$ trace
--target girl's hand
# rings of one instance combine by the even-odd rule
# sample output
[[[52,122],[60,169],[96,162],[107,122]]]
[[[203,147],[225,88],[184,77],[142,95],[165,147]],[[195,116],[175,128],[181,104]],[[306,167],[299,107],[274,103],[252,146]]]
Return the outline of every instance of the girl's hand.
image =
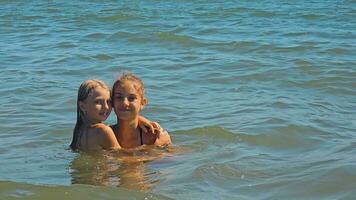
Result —
[[[155,142],[155,145],[158,146],[166,146],[172,144],[172,142],[170,136],[167,131],[161,128],[160,129],[157,134],[157,138]]]
[[[138,124],[141,129],[142,129],[144,133],[149,133],[147,132],[151,133],[156,134],[158,133],[160,129],[162,129],[158,123],[157,122],[153,122],[149,120],[142,116],[139,116],[138,120]]]

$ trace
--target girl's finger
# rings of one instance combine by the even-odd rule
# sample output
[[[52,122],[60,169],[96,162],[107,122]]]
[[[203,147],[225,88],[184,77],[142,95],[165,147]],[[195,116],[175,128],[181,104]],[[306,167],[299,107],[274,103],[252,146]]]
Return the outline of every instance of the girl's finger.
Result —
[[[148,132],[148,128],[146,126],[139,124],[139,126],[144,133],[147,133]]]

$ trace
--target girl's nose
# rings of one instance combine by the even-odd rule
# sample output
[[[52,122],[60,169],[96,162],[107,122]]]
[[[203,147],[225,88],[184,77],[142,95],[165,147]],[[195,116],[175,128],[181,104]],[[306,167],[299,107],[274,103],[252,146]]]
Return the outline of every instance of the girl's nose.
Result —
[[[129,102],[127,98],[124,98],[123,103],[125,105],[129,105]]]
[[[109,109],[111,105],[110,106],[109,102],[105,102],[104,104],[104,108],[107,109]]]

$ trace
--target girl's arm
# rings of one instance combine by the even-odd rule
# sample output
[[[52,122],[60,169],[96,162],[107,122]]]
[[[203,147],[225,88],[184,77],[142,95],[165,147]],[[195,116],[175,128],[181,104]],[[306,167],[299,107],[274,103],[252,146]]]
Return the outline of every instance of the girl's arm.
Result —
[[[139,116],[138,119],[138,124],[139,126],[143,131],[145,133],[149,132],[150,133],[156,134],[158,130],[162,129],[161,128],[160,125],[156,122],[151,121],[146,118],[142,116]]]
[[[171,144],[172,144],[172,142],[170,136],[167,131],[161,128],[160,129],[158,132],[156,140],[154,144],[154,145],[159,146],[167,146]]]
[[[142,116],[139,116],[139,122],[138,122],[141,129],[146,133],[149,131],[150,133],[155,134],[156,134],[156,139],[154,143],[154,145],[159,146],[166,146],[172,144],[172,142],[170,136],[167,131],[162,128],[157,122],[153,122],[149,120]]]

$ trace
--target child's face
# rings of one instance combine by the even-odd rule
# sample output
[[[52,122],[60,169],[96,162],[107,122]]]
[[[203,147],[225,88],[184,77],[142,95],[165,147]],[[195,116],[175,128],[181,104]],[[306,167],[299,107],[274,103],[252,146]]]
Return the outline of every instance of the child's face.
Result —
[[[135,82],[128,80],[127,80],[120,84],[118,85],[113,92],[113,98],[114,110],[118,118],[123,119],[135,119],[138,117],[139,113],[146,103],[146,99],[142,99],[141,95],[135,87]]]
[[[79,101],[81,110],[85,113],[86,118],[91,122],[94,123],[98,123],[106,120],[110,114],[110,113],[112,109],[110,96],[110,92],[109,91],[105,89],[100,87],[97,87],[91,91],[85,101],[81,102],[80,103]]]

